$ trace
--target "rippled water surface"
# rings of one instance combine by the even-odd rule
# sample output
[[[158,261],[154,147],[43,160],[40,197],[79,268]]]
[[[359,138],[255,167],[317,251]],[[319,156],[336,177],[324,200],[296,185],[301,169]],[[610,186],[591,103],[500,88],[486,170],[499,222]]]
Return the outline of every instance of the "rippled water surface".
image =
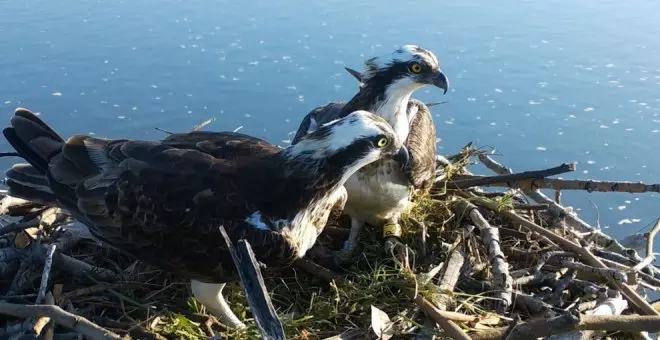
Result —
[[[331,0],[327,1],[81,1],[7,0],[0,2],[0,114],[7,119],[18,105],[37,111],[62,134],[87,133],[103,137],[156,139],[165,136],[154,127],[181,132],[213,116],[217,120],[206,129],[237,129],[285,146],[303,115],[316,106],[332,100],[348,100],[358,85],[341,67],[360,68],[364,59],[391,51],[399,44],[415,43],[435,51],[450,81],[451,89],[444,97],[438,89],[421,89],[415,96],[427,101],[449,100],[447,104],[433,108],[441,153],[450,154],[472,140],[477,146],[494,146],[502,155],[497,159],[517,171],[548,167],[575,160],[579,171],[564,177],[660,182],[658,146],[660,127],[660,27],[657,23],[660,3],[651,1],[421,1],[416,2]],[[615,194],[566,192],[563,201],[582,210],[583,217],[594,224],[597,220],[618,238],[649,227],[660,214],[659,201],[655,194]],[[14,159],[2,159],[0,165],[5,169]],[[9,150],[3,138],[0,148]]]

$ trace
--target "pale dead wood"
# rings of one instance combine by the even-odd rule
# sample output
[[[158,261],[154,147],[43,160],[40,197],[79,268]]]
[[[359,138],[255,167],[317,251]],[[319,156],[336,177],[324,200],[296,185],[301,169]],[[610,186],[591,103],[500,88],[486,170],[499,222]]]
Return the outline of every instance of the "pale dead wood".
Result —
[[[122,339],[120,336],[97,325],[85,318],[65,311],[58,306],[50,305],[25,305],[0,302],[0,314],[10,315],[16,317],[28,318],[33,317],[40,317],[47,316],[56,323],[71,329],[94,340],[114,339],[118,340]]]
[[[623,299],[620,295],[600,301],[592,310],[588,311],[580,318],[580,322],[575,328],[584,327],[585,319],[591,316],[618,316],[625,310],[628,308],[627,301]],[[580,329],[571,332],[550,336],[545,340],[557,340],[588,339],[599,338],[605,335],[605,331],[596,329]]]
[[[465,257],[463,253],[463,249],[461,246],[457,246],[449,255],[441,271],[442,273],[438,285],[439,290],[444,293],[435,302],[439,310],[446,310],[448,305],[452,302],[452,296],[461,273],[461,269],[465,261]]]
[[[42,316],[37,319],[34,324],[32,328],[33,333],[37,336],[41,334],[44,329],[51,321],[50,317],[46,316]],[[54,298],[52,293],[48,292],[45,296],[44,300],[46,305],[54,305]],[[53,334],[53,330],[54,329],[50,328],[49,334],[44,334],[44,338],[48,338],[48,337],[52,338]]]
[[[500,248],[499,230],[491,226],[487,220],[482,216],[477,207],[466,200],[459,199],[454,203],[452,207],[457,215],[467,215],[474,224],[481,232],[483,242],[487,249],[493,275],[493,280],[494,296],[501,301],[497,305],[497,312],[502,313],[510,307],[512,302],[513,280],[509,272],[509,266],[503,253]]]
[[[230,252],[240,278],[241,285],[246,295],[252,313],[261,333],[264,339],[282,340],[286,339],[281,321],[278,318],[267,291],[259,265],[256,259],[249,243],[244,239],[239,240],[236,249],[225,230],[224,226],[219,226],[220,230]]]
[[[608,235],[602,233],[597,229],[578,217],[577,215],[571,212],[538,190],[528,190],[523,193],[536,202],[542,204],[547,204],[549,212],[560,218],[564,219],[567,225],[580,232],[594,232],[594,240],[598,245],[610,250],[623,254],[627,250],[619,242]],[[478,153],[478,159],[488,168],[499,175],[511,174],[512,170],[503,166],[484,153]]]
[[[529,221],[510,210],[501,210],[496,203],[490,200],[472,196],[471,201],[494,211],[505,217],[514,223],[524,227],[529,230],[544,236],[557,243],[569,251],[579,254],[586,263],[597,268],[607,268],[607,266],[598,258],[592,254],[589,250],[574,242],[568,240],[534,223]],[[654,308],[633,289],[629,285],[608,276],[608,281],[620,289],[626,298],[636,307],[642,312],[649,315],[660,315]]]
[[[53,262],[53,256],[56,249],[56,245],[47,245],[46,248],[46,257],[43,270],[41,279],[40,286],[35,304],[41,304],[45,297],[46,291],[48,287],[48,282],[50,277],[51,269]]]
[[[653,250],[653,246],[654,238],[657,233],[660,229],[660,219],[657,219],[655,225],[649,233],[647,241],[646,253],[646,257],[640,262],[633,267],[633,271],[638,271],[648,266],[655,260],[655,256]]]
[[[415,303],[424,311],[426,315],[430,316],[452,339],[457,340],[469,340],[470,338],[456,323],[449,319],[445,317],[441,311],[436,308],[432,303],[427,300],[421,295],[417,294],[414,298]]]

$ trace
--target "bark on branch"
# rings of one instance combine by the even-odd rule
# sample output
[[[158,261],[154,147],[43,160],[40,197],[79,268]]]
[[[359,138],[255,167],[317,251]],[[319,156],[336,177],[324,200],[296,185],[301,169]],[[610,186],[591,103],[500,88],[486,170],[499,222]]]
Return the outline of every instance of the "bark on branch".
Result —
[[[548,238],[564,247],[567,250],[578,254],[586,264],[599,268],[608,268],[605,264],[588,250],[579,244],[564,238],[524,218],[510,210],[499,210],[498,204],[490,200],[479,197],[473,195],[472,201],[479,205],[483,206],[498,213],[508,219],[512,222]],[[607,277],[608,281],[620,289],[625,297],[639,310],[645,314],[650,315],[660,315],[660,313],[656,310],[632,288],[626,284],[611,277]]]
[[[447,184],[448,188],[461,189],[477,186],[506,187],[528,191],[532,191],[540,189],[567,190],[578,190],[590,192],[616,192],[637,193],[660,192],[660,184],[645,184],[641,182],[613,181],[583,180],[574,180],[551,178],[538,178],[506,179],[507,176],[514,176],[519,174],[513,174],[502,176],[466,176],[467,178],[453,181]],[[496,180],[501,177],[503,180]],[[481,183],[476,185],[472,183]]]
[[[528,171],[503,175],[489,176],[470,176],[470,178],[447,182],[447,188],[454,189],[463,189],[477,186],[481,186],[512,182],[510,183],[529,181],[534,180],[569,172],[575,171],[576,168],[574,163],[565,163],[561,165],[553,168],[541,170]]]
[[[498,313],[503,313],[512,303],[513,280],[509,272],[509,265],[500,247],[499,230],[491,226],[478,210],[476,206],[466,200],[460,199],[451,206],[457,215],[467,214],[480,231],[485,246],[486,246],[488,253],[493,275],[493,288],[495,291],[495,297],[502,301],[497,306]]]

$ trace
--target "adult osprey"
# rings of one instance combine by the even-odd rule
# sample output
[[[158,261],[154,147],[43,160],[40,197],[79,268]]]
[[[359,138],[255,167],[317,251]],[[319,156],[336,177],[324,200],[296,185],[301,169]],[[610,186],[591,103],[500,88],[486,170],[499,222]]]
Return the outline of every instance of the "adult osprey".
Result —
[[[436,166],[436,141],[435,128],[429,108],[420,101],[411,98],[414,91],[427,84],[437,86],[446,92],[448,88],[448,80],[439,67],[437,58],[432,52],[414,45],[405,45],[387,56],[371,58],[365,62],[365,71],[361,74],[348,69],[361,83],[357,94],[347,103],[335,102],[315,108],[304,117],[292,142],[295,146],[304,136],[314,131],[324,123],[345,116],[354,110],[367,110],[381,116],[391,124],[399,138],[404,141],[410,152],[410,164],[403,170],[393,160],[381,160],[363,168],[348,180],[345,185],[349,196],[343,211],[351,217],[351,229],[349,238],[337,259],[340,263],[350,259],[357,245],[357,239],[364,222],[377,226],[398,226],[399,215],[410,206],[411,189],[428,189],[432,185]]]
[[[215,133],[214,145],[206,145],[202,133],[194,148],[189,135],[185,148],[176,148],[176,137],[168,141],[108,140],[79,135],[64,140],[43,121],[26,109],[18,109],[11,121],[11,126],[3,130],[6,139],[29,164],[15,164],[6,174],[10,195],[47,204],[56,204],[66,209],[77,219],[88,226],[91,233],[101,241],[138,259],[190,279],[193,295],[231,327],[244,326],[229,308],[222,295],[225,281],[236,279],[235,267],[218,228],[223,224],[232,240],[245,239],[252,245],[257,259],[270,267],[287,266],[311,248],[325,225],[332,206],[343,205],[347,196],[343,184],[359,168],[385,157],[391,157],[405,164],[409,154],[386,121],[366,111],[358,111],[320,127],[294,145],[282,149],[257,138],[236,133]],[[193,149],[213,150],[212,154]]]

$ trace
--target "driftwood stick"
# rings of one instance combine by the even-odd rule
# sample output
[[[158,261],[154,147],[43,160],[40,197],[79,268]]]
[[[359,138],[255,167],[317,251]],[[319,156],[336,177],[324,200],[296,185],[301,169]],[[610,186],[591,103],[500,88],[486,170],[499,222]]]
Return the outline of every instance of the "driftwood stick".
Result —
[[[548,238],[553,241],[561,245],[569,251],[579,254],[587,264],[599,268],[607,268],[607,266],[598,258],[592,254],[589,250],[574,242],[566,239],[520,216],[513,211],[509,210],[499,210],[498,204],[490,200],[474,196],[471,201],[497,212],[514,223],[524,227],[529,230],[537,233]],[[618,287],[629,301],[639,310],[645,314],[650,315],[660,315],[652,306],[633,289],[626,284],[611,277],[608,277],[608,281]]]
[[[649,233],[647,241],[646,256],[643,260],[633,267],[633,271],[638,271],[648,266],[655,260],[655,256],[653,252],[653,246],[654,238],[657,233],[660,229],[660,219],[657,219],[656,223],[652,229]]]
[[[580,331],[592,330],[599,331],[618,331],[625,330],[628,332],[639,332],[643,331],[652,332],[660,332],[660,316],[618,315],[584,315],[574,316],[568,313],[552,319],[544,320],[537,320],[518,325],[522,328],[516,332],[524,337],[513,338],[513,334],[507,339],[532,339],[549,336],[575,330]],[[500,339],[507,328],[499,328],[482,331],[479,331],[472,335],[472,340],[491,340]]]
[[[549,319],[540,319],[516,325],[507,337],[506,340],[526,340],[535,339],[572,330],[579,324],[579,316],[568,313]],[[493,329],[476,332],[472,337],[473,340],[489,340],[502,339],[508,328],[503,326],[503,328]]]
[[[525,178],[494,181],[499,178],[505,179],[508,176],[513,176],[519,174],[512,174],[503,176],[470,176],[448,183],[448,188],[461,189],[475,186],[508,187],[514,189],[521,189],[525,191],[534,191],[540,189],[553,189],[561,192],[561,190],[578,190],[590,192],[616,192],[637,193],[660,192],[660,184],[646,184],[639,182],[615,181],[579,180],[573,180],[550,178]],[[473,183],[483,183],[481,184],[473,185]]]
[[[453,293],[461,273],[461,269],[465,261],[465,257],[461,246],[457,246],[451,253],[447,261],[445,261],[441,277],[438,284],[440,291],[443,292]],[[451,303],[451,294],[442,294],[436,303],[439,310],[447,310],[447,305]]]
[[[46,316],[44,316],[37,318],[37,319],[34,323],[32,330],[35,335],[40,335],[45,327],[50,323],[50,317]],[[51,292],[48,292],[45,296],[44,300],[46,305],[50,305],[54,304],[54,300],[53,296]],[[48,334],[44,334],[44,338],[46,338]],[[52,334],[50,336],[52,339]]]
[[[585,272],[597,274],[602,276],[606,278],[610,278],[624,282],[627,276],[622,272],[618,270],[609,268],[599,268],[591,266],[586,265],[578,262],[566,261],[561,261],[560,266],[565,268],[569,268],[580,271]]]
[[[282,340],[286,339],[282,325],[271,302],[257,261],[249,243],[244,239],[239,240],[235,249],[224,227],[220,226],[220,231],[228,247],[240,278],[240,281],[247,298],[251,311],[264,339]]]
[[[85,318],[65,311],[58,306],[50,305],[25,305],[0,302],[0,314],[10,315],[16,317],[26,318],[47,316],[56,323],[71,329],[94,340],[111,339],[122,340],[120,336],[93,323]]]
[[[565,219],[567,225],[580,232],[596,232],[594,241],[600,246],[619,253],[623,253],[627,250],[616,240],[607,235],[602,233],[597,229],[590,225],[575,214],[570,212],[559,204],[538,190],[524,191],[524,194],[536,202],[542,204],[548,204],[548,211],[558,217]],[[508,169],[497,162],[490,157],[483,153],[479,153],[478,158],[484,165],[496,173],[501,175],[506,174],[511,174],[512,170]]]
[[[503,253],[500,248],[499,230],[490,226],[488,222],[479,211],[476,206],[466,200],[459,199],[452,207],[457,215],[465,214],[469,216],[474,225],[478,227],[482,236],[483,242],[487,249],[493,275],[493,288],[495,291],[495,295],[500,301],[496,306],[498,313],[503,313],[512,303],[513,280],[509,272],[509,266]]]
[[[626,267],[634,267],[642,261],[637,261],[621,254],[604,250],[596,249],[592,249],[593,253],[604,260],[612,261]],[[652,276],[657,279],[660,279],[660,271],[657,267],[650,265],[652,266],[647,266],[641,269],[641,272]]]
[[[576,168],[574,163],[564,163],[559,166],[547,169],[541,170],[527,171],[519,173],[491,176],[469,176],[472,178],[450,181],[447,183],[447,187],[451,189],[464,189],[472,187],[501,183],[513,183],[523,181],[528,181],[574,171]]]
[[[597,306],[592,310],[587,312],[586,315],[581,317],[580,324],[583,324],[586,316],[619,316],[628,306],[627,301],[622,298],[619,293],[617,297],[606,299],[597,304]],[[605,332],[601,330],[586,329],[584,330],[578,330],[563,334],[548,337],[546,340],[558,340],[587,339],[601,338]],[[581,325],[577,325],[577,329]],[[628,328],[620,328],[624,330]]]
[[[420,294],[416,294],[414,298],[417,305],[442,328],[451,337],[456,340],[470,340],[471,338],[455,323],[451,320],[445,317],[444,313],[437,309],[432,303],[427,300]],[[410,293],[414,295],[414,292]]]
[[[46,247],[46,257],[42,274],[40,285],[35,304],[42,304],[45,297],[48,286],[48,283],[50,276],[51,269],[53,261],[53,256],[56,249],[56,245],[50,245]]]

